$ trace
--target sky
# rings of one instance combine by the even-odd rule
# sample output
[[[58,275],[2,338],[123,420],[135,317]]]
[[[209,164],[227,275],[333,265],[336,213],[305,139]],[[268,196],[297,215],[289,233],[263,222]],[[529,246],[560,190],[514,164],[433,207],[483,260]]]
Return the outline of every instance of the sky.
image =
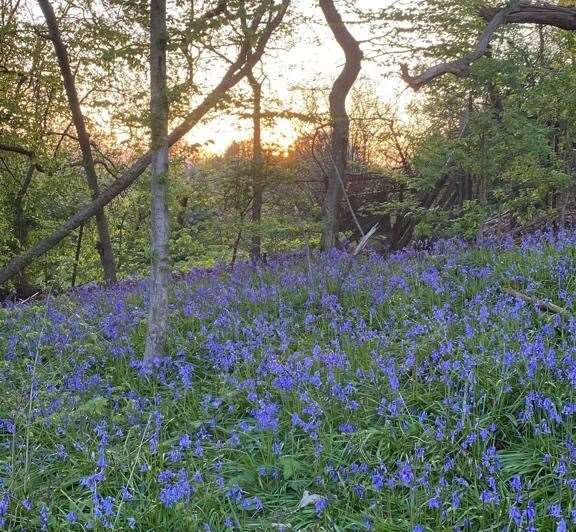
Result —
[[[315,0],[295,0],[307,4],[304,9],[310,14],[315,13],[318,24],[307,26],[294,39],[294,43],[289,50],[279,50],[267,53],[263,67],[269,82],[264,84],[264,96],[268,95],[279,99],[285,108],[291,110],[302,110],[302,93],[297,87],[320,87],[329,90],[333,81],[342,69],[344,57],[330,30],[321,18],[322,14]],[[247,140],[251,138],[251,125],[249,120],[240,120],[230,116],[221,116],[195,129],[185,137],[186,142],[206,145],[206,150],[218,153],[222,153],[233,140]],[[398,102],[401,108],[405,107],[411,97],[396,72],[388,71],[371,61],[364,61],[361,76],[369,79],[382,102]],[[281,120],[273,127],[264,127],[262,134],[264,143],[276,143],[286,147],[296,139],[297,133],[293,123],[287,120]],[[385,7],[391,4],[391,0],[358,0],[358,7]],[[359,25],[350,25],[350,30],[359,41],[368,36],[366,28]],[[264,103],[264,110],[279,110],[278,105],[270,102],[269,98]]]
[[[326,96],[321,101],[321,111],[326,111],[328,94],[333,82],[343,67],[344,55],[324,19],[317,0],[291,0],[298,11],[314,18],[316,23],[303,23],[292,38],[293,44],[287,49],[279,49],[277,42],[265,52],[261,67],[266,77],[263,89],[263,111],[276,110],[303,111],[303,88],[323,88]],[[183,140],[190,144],[201,144],[208,152],[221,153],[234,141],[248,140],[252,137],[251,120],[243,120],[230,115],[223,114],[195,127]],[[411,94],[396,72],[388,70],[372,61],[364,60],[358,84],[364,79],[370,80],[372,87],[382,101],[397,103],[401,113],[410,100]],[[298,136],[298,125],[288,120],[277,120],[273,127],[264,125],[262,135],[264,143],[274,143],[287,148]],[[370,9],[387,7],[399,0],[356,0],[356,7]],[[348,24],[349,29],[358,41],[372,36],[367,26],[358,24]],[[35,2],[27,2],[26,6],[32,19],[42,21],[42,16]],[[101,111],[96,120],[104,127],[111,120],[110,115]],[[120,141],[131,134],[124,131],[115,131]],[[214,85],[218,82],[221,74],[221,69],[214,76]],[[337,0],[337,6],[341,11],[345,2]],[[365,52],[369,52],[366,45],[361,45]],[[247,83],[243,81],[245,89]]]

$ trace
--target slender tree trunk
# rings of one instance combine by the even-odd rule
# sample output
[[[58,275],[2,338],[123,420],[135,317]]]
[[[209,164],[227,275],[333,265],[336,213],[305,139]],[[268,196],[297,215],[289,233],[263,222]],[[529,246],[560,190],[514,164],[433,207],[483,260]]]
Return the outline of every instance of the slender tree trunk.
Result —
[[[488,187],[487,170],[487,142],[486,133],[487,132],[483,131],[480,136],[480,144],[479,148],[480,154],[480,165],[478,179],[478,199],[481,205],[485,206],[487,202],[487,191]]]
[[[168,37],[166,25],[166,0],[151,0],[150,5],[150,100],[151,122],[151,149],[152,153],[151,172],[151,241],[152,269],[150,283],[150,295],[147,337],[144,356],[148,359],[164,356],[165,339],[168,319],[168,255],[167,248],[169,232],[166,190],[167,186],[169,150],[168,133],[168,106],[166,63],[166,53]]]
[[[79,231],[77,239],[75,254],[73,269],[71,280],[71,288],[75,287],[76,283],[78,269],[80,257],[82,243],[83,237],[84,224],[80,224]]]
[[[332,248],[336,245],[339,222],[339,208],[343,195],[346,176],[348,146],[349,142],[349,120],[346,110],[346,98],[352,86],[360,73],[362,54],[358,43],[350,33],[346,27],[332,0],[318,0],[327,22],[338,43],[344,52],[346,59],[344,68],[334,83],[330,95],[330,112],[332,127],[330,154],[332,170],[329,175],[328,186],[323,205],[324,228],[321,243],[322,249],[327,250]]]
[[[99,186],[90,141],[76,88],[74,77],[70,67],[69,57],[61,36],[54,10],[48,0],[37,0],[43,12],[49,32],[50,38],[54,46],[67,96],[68,102],[82,155],[82,160],[87,182],[91,190],[93,199],[99,195]],[[103,209],[99,209],[95,214],[99,240],[97,247],[101,260],[105,282],[114,282],[116,278],[116,269],[108,225]]]
[[[38,242],[26,252],[11,259],[0,271],[0,284],[5,282],[30,263],[54,247],[86,220],[93,216],[121,193],[132,185],[151,163],[151,150],[133,162],[131,166],[119,176],[91,202],[81,207],[76,213],[60,226],[48,237]],[[260,60],[271,36],[281,23],[291,0],[282,0],[274,16],[267,22],[258,39],[252,54],[248,54],[250,47],[248,36],[241,46],[236,59],[230,66],[219,83],[205,98],[170,134],[168,138],[170,147],[177,142],[196,125],[199,121],[223,99],[227,92],[246,76],[248,71]]]
[[[34,159],[31,156],[29,166],[23,182],[16,196],[14,203],[15,216],[14,221],[14,231],[18,245],[18,251],[26,249],[28,242],[28,223],[24,209],[24,200],[34,175],[35,167]],[[25,269],[21,269],[16,278],[16,295],[21,298],[26,298],[32,295],[33,289],[28,280]]]
[[[261,220],[263,200],[264,179],[263,172],[264,162],[261,135],[261,107],[262,87],[255,77],[251,70],[247,75],[253,94],[253,111],[252,115],[253,127],[252,180],[252,191],[253,197],[251,219],[253,226],[254,233],[253,233],[250,252],[252,260],[259,260],[261,256]]]
[[[238,253],[238,249],[242,238],[242,228],[240,228],[238,232],[237,236],[234,242],[232,251],[232,255],[230,263],[230,270],[233,270],[235,265]]]

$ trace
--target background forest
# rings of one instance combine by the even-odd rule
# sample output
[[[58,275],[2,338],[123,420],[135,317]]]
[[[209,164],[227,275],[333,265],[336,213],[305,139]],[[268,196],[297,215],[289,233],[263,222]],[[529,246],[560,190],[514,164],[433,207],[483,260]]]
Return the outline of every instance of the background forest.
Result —
[[[338,203],[338,246],[356,240],[379,223],[369,245],[386,254],[416,241],[460,235],[468,238],[552,222],[562,225],[571,222],[576,150],[574,126],[576,110],[575,33],[545,24],[508,24],[496,31],[486,51],[462,76],[446,75],[415,92],[399,74],[462,58],[474,50],[486,23],[477,0],[406,1],[400,2],[340,2],[341,15],[363,51],[362,68],[348,98],[350,133],[346,154],[345,195]],[[204,266],[319,244],[324,224],[323,209],[332,163],[329,92],[344,63],[342,51],[317,6],[294,1],[268,43],[268,50],[203,113],[193,135],[188,135],[172,149],[168,193],[170,225],[169,259],[171,271],[185,271],[196,265]],[[148,6],[137,1],[54,2],[53,8],[89,136],[96,182],[88,184],[83,157],[53,44],[36,1],[4,0],[0,1],[0,260],[3,264],[51,234],[101,189],[110,186],[148,146]],[[243,45],[255,46],[260,29],[247,27],[256,8],[273,2],[232,2],[219,14],[220,2],[194,1],[168,4],[168,90],[171,124],[175,124],[211,94]],[[101,262],[102,238],[94,218],[87,218],[46,254],[38,256],[6,286],[25,297],[40,289],[59,289],[103,279]],[[104,209],[117,277],[145,274],[149,268],[150,186],[147,171]],[[325,58],[338,58],[334,72],[308,71],[308,57],[299,55],[301,74],[284,76],[292,52],[302,43]]]

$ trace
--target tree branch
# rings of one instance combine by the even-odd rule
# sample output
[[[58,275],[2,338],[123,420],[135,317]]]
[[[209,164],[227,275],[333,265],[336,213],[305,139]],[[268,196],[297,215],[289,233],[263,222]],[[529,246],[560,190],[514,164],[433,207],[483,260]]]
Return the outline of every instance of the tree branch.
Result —
[[[42,167],[35,160],[36,156],[35,152],[24,147],[17,145],[2,143],[0,143],[0,150],[9,152],[16,153],[23,155],[29,158],[32,163],[34,164],[34,168],[38,171],[42,173],[46,173]]]
[[[576,30],[576,7],[564,7],[545,3],[536,5],[529,2],[520,2],[507,16],[505,20],[505,24],[516,24],[520,23],[537,24],[556,27],[562,29],[571,31]],[[498,9],[489,8],[480,8],[480,16],[489,22],[495,15]]]
[[[227,8],[227,0],[219,0],[216,6],[212,9],[205,12],[200,19],[204,22],[216,17],[225,12]]]
[[[510,6],[503,8],[492,8],[484,7],[479,10],[479,14],[488,24],[480,37],[476,47],[471,53],[457,60],[436,65],[428,69],[418,76],[410,76],[407,65],[401,65],[401,77],[413,90],[417,91],[424,85],[439,77],[449,73],[459,76],[467,75],[472,64],[486,54],[489,49],[490,42],[494,34],[501,26],[509,24],[535,24],[551,26],[571,31],[576,30],[576,7],[566,7],[549,4],[533,4],[529,2],[515,0]]]
[[[459,76],[467,75],[471,65],[486,54],[489,49],[490,42],[494,34],[505,22],[506,18],[514,8],[510,7],[497,11],[482,33],[474,50],[465,56],[457,60],[451,62],[441,63],[430,68],[419,75],[415,76],[410,76],[407,65],[401,65],[401,77],[415,92],[423,86],[435,79],[449,73]]]

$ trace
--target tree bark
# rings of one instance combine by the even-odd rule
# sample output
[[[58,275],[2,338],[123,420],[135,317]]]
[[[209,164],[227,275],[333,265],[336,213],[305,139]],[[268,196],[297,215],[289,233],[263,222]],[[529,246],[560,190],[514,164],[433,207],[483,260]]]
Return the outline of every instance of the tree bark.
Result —
[[[166,23],[166,0],[151,0],[150,5],[150,96],[151,130],[151,242],[152,268],[150,281],[148,327],[144,356],[146,360],[164,356],[165,339],[168,321],[168,243],[169,231],[167,201],[167,187],[169,154],[168,131],[168,103],[166,69],[166,54],[168,38]]]
[[[257,80],[252,71],[250,71],[247,76],[249,82],[252,90],[253,98],[253,111],[252,115],[253,127],[252,168],[252,196],[253,194],[251,219],[253,227],[253,232],[250,255],[253,261],[259,260],[261,256],[261,220],[263,200],[264,179],[263,172],[264,161],[263,154],[261,134],[261,122],[262,112],[261,108],[262,88],[261,83]]]
[[[54,47],[63,81],[72,118],[75,127],[82,156],[82,160],[87,182],[91,190],[93,199],[99,195],[99,188],[95,165],[89,137],[77,92],[74,77],[70,65],[68,53],[62,39],[58,24],[53,8],[48,0],[38,0],[46,21],[50,38]],[[103,209],[99,209],[95,214],[99,240],[97,247],[102,265],[105,281],[109,283],[116,281],[116,267],[108,225]]]
[[[346,99],[349,92],[360,72],[363,55],[358,42],[354,38],[348,30],[334,4],[333,0],[318,0],[327,22],[336,40],[344,52],[345,56],[345,64],[342,71],[334,83],[330,95],[330,113],[332,125],[332,130],[330,152],[332,171],[329,176],[327,190],[324,201],[323,207],[324,227],[321,244],[322,250],[328,250],[336,246],[339,221],[339,207],[343,196],[346,176],[347,161],[349,138],[349,120],[346,108]]]
[[[91,217],[131,185],[146,169],[151,161],[151,150],[138,159],[109,186],[105,189],[91,202],[84,206],[48,237],[40,241],[25,253],[13,258],[0,271],[0,284],[4,283],[36,258],[42,255],[54,247],[82,223]],[[221,101],[230,88],[234,87],[261,58],[272,34],[279,26],[287,10],[290,0],[283,0],[275,15],[268,21],[256,45],[252,54],[248,54],[250,47],[248,40],[241,46],[236,60],[228,69],[220,82],[206,97],[171,133],[168,138],[169,145],[172,146],[194,127],[203,117]]]
[[[28,169],[25,177],[17,193],[14,203],[15,218],[14,219],[14,230],[18,246],[18,251],[25,249],[28,243],[29,226],[24,209],[24,200],[32,181],[36,167],[33,154],[29,155],[30,160]],[[21,269],[16,278],[16,293],[18,298],[26,298],[31,296],[34,291],[31,286],[28,280],[25,269]]]

